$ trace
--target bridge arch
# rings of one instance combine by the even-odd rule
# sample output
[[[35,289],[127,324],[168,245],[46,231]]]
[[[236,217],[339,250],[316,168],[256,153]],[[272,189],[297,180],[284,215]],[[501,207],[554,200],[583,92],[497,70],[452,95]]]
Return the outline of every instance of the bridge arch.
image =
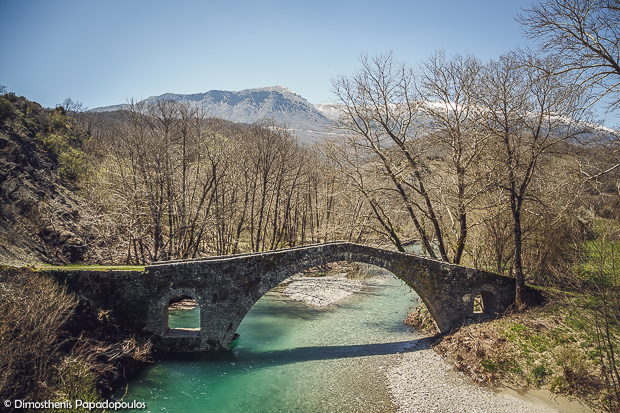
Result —
[[[145,273],[151,290],[158,298],[151,308],[144,330],[164,336],[167,332],[163,312],[171,298],[182,293],[194,298],[200,304],[201,326],[198,343],[191,344],[192,351],[219,350],[228,349],[240,324],[254,304],[270,290],[286,279],[307,269],[337,261],[348,261],[374,265],[389,271],[409,285],[425,303],[439,330],[444,333],[459,325],[473,315],[474,297],[480,294],[488,310],[501,311],[513,302],[515,284],[512,278],[395,251],[346,242],[335,242],[259,253],[254,253],[194,260],[159,263],[147,267]]]
[[[232,341],[235,333],[241,323],[253,306],[266,294],[285,280],[308,269],[335,262],[343,261],[370,264],[389,271],[410,286],[422,300],[435,320],[440,320],[437,324],[441,328],[441,317],[436,308],[438,304],[433,295],[429,297],[423,286],[418,283],[416,279],[410,276],[410,268],[402,263],[396,258],[351,251],[344,249],[329,249],[320,254],[308,254],[289,261],[281,262],[271,271],[272,273],[267,282],[263,282],[251,291],[244,303],[244,307],[239,309],[231,321],[223,341],[228,347]]]

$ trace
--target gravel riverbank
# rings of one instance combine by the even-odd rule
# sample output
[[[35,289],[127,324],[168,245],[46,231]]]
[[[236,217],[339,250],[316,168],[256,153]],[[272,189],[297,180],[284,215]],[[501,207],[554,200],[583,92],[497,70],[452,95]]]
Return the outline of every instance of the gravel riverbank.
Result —
[[[288,279],[283,283],[287,285],[282,294],[290,299],[321,307],[327,306],[355,293],[361,291],[365,284],[359,279],[355,279],[347,278],[347,272],[333,275],[321,277],[308,277],[301,275],[294,276]]]
[[[566,398],[556,398],[546,391],[538,391],[525,393],[507,389],[496,389],[477,386],[472,380],[456,370],[430,347],[431,340],[427,339],[416,342],[415,347],[399,355],[396,363],[387,370],[387,382],[392,401],[398,408],[398,412],[469,412],[473,413],[540,412],[591,412],[592,410],[574,401],[569,403]]]
[[[459,372],[431,348],[431,338],[412,341],[412,346],[404,352],[374,360],[377,356],[364,360],[359,360],[362,364],[375,367],[379,363],[385,366],[386,389],[380,392],[390,396],[392,406],[388,406],[385,399],[379,403],[372,405],[372,411],[425,412],[517,413],[544,412],[567,412],[571,413],[592,412],[589,408],[563,398],[555,398],[547,391],[536,391],[525,393],[508,389],[496,389],[478,386],[468,377]],[[290,299],[321,307],[329,305],[373,285],[381,284],[386,276],[381,276],[363,279],[346,277],[346,273],[320,277],[308,277],[301,275],[292,277],[285,282],[286,286],[282,293]],[[366,374],[367,379],[375,374]]]

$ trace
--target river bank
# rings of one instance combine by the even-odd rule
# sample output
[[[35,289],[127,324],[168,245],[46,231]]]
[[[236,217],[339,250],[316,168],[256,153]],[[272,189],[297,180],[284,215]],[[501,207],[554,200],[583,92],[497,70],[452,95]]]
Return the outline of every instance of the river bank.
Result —
[[[398,407],[398,413],[421,412],[455,412],[490,413],[521,412],[525,413],[536,412],[545,412],[587,413],[595,411],[575,401],[571,401],[567,398],[557,396],[545,390],[535,390],[527,391],[476,385],[471,379],[460,372],[431,348],[432,338],[416,342],[415,346],[398,356],[397,362],[387,370],[386,378],[393,403]]]
[[[410,345],[404,352],[391,355],[376,356],[360,358],[360,363],[368,367],[382,370],[385,375],[384,389],[376,391],[380,386],[372,386],[377,394],[372,396],[362,395],[380,401],[372,404],[377,411],[418,412],[555,412],[580,413],[594,412],[587,407],[564,397],[559,397],[545,390],[532,390],[527,392],[503,387],[482,386],[475,384],[471,378],[456,370],[454,366],[432,349],[433,337],[427,337],[411,341]],[[300,274],[287,280],[281,294],[289,299],[320,307],[324,307],[336,303],[346,297],[376,285],[382,284],[389,275],[383,274],[368,278],[348,277],[346,272],[332,273],[322,277],[308,277]],[[386,402],[387,395],[391,403]],[[365,377],[377,376],[369,374]]]

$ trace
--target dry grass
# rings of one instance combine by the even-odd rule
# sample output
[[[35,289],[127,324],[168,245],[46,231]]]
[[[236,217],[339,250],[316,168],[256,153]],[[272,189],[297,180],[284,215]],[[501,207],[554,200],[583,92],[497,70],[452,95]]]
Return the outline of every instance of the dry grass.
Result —
[[[407,311],[407,316],[405,320],[404,319],[404,324],[413,327],[419,331],[437,335],[438,331],[434,321],[427,308],[422,302],[421,304],[415,307],[409,307]]]
[[[436,351],[453,362],[456,368],[468,375],[477,383],[506,386],[546,388],[556,393],[576,397],[595,407],[603,407],[603,402],[608,396],[606,392],[607,387],[601,375],[595,344],[587,333],[575,327],[575,321],[565,302],[557,302],[548,303],[545,307],[532,309],[481,324],[471,324],[440,338],[434,346]]]
[[[71,323],[77,300],[51,279],[42,276],[28,268],[0,267],[0,399],[35,401],[47,400],[58,401],[80,399],[86,401],[99,401],[101,396],[98,391],[121,377],[125,368],[130,365],[150,361],[150,342],[138,343],[134,338],[115,343],[107,343],[91,339],[84,333],[76,337],[66,331]]]
[[[56,367],[62,355],[62,348],[65,343],[62,332],[62,327],[71,315],[76,301],[65,293],[63,289],[50,280],[38,276],[28,269],[22,269],[11,271],[3,271],[2,283],[0,283],[0,396],[6,399],[23,398],[42,399],[50,396],[51,380],[56,376]]]

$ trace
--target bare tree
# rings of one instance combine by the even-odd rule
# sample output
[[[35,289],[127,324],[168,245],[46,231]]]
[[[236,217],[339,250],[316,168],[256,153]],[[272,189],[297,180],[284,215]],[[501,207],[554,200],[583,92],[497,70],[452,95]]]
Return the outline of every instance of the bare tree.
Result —
[[[439,219],[429,191],[426,186],[427,179],[421,157],[421,153],[414,143],[419,136],[420,102],[416,94],[413,70],[401,63],[397,63],[391,53],[370,59],[365,54],[361,58],[362,69],[350,77],[340,77],[333,80],[333,91],[343,105],[343,113],[340,128],[363,138],[360,142],[381,164],[382,173],[388,178],[397,193],[420,237],[425,250],[434,258],[435,254],[431,241],[421,221],[422,216],[428,218],[432,226],[435,239],[442,260],[448,261]]]
[[[212,254],[230,254],[249,250],[260,251],[331,239],[342,239],[341,233],[361,240],[367,231],[353,231],[352,227],[360,218],[360,203],[350,202],[347,196],[342,202],[337,194],[345,192],[337,180],[332,166],[311,149],[299,145],[293,135],[283,126],[267,121],[251,125],[236,125],[222,120],[208,118],[195,106],[169,101],[157,101],[150,104],[130,102],[120,116],[98,128],[97,134],[102,156],[88,188],[89,198],[88,213],[92,218],[92,232],[98,234],[98,244],[110,253],[104,258],[111,262],[139,263]],[[353,222],[346,219],[355,215]]]
[[[405,251],[397,231],[399,210],[393,206],[399,205],[399,193],[392,188],[386,186],[386,180],[382,162],[368,150],[365,139],[357,134],[348,133],[325,141],[322,146],[322,151],[339,173],[344,184],[362,196],[374,220],[380,227],[374,227],[365,220],[366,229],[374,233],[383,235],[401,251]],[[361,205],[358,205],[356,209],[359,213]]]
[[[68,114],[74,119],[77,124],[83,127],[85,126],[85,115],[93,115],[88,113],[88,108],[81,102],[74,100],[70,98],[65,99],[61,105],[60,105],[65,111]],[[84,128],[84,129],[88,130],[88,128]]]
[[[117,202],[110,207],[120,215],[131,217],[127,222],[129,226],[125,231],[128,238],[128,261],[133,252],[138,261],[147,262],[177,257],[186,258],[195,256],[211,225],[213,206],[215,202],[215,189],[222,179],[227,156],[218,136],[207,128],[204,115],[198,108],[171,101],[157,101],[152,104],[130,103],[124,111],[122,120],[116,129],[112,130],[108,142],[111,155],[106,165],[103,185],[107,186]]]
[[[580,84],[593,92],[593,97],[588,104],[603,102],[607,104],[607,110],[613,112],[620,109],[620,0],[545,0],[533,6],[516,18],[523,25],[528,36],[541,42],[540,51],[556,58],[560,64],[555,69],[559,75],[569,72],[577,74]],[[620,132],[598,127],[599,141],[583,151],[581,173],[586,185],[602,199],[606,197],[613,200],[610,204],[603,200],[603,208],[611,207],[620,193],[620,182],[617,177],[620,170]],[[615,181],[615,190],[609,188],[610,180]]]
[[[85,107],[82,102],[72,100],[69,96],[69,98],[65,99],[61,105],[65,110],[68,113],[72,115],[78,114],[80,113],[88,110],[89,109]]]
[[[606,97],[610,99],[609,106],[612,110],[620,108],[620,2],[616,0],[547,0],[533,6],[517,17],[517,21],[525,26],[525,32],[531,38],[541,41],[541,51],[557,58],[560,63],[555,69],[558,73],[577,72],[582,86],[596,88],[599,99]]]
[[[468,231],[472,223],[468,221],[469,214],[479,196],[486,191],[486,177],[479,168],[483,153],[487,144],[489,133],[481,127],[484,114],[476,102],[480,92],[483,64],[473,56],[456,55],[449,59],[441,52],[435,54],[423,62],[418,81],[424,103],[422,111],[428,118],[428,143],[439,155],[440,160],[433,163],[438,201],[443,205],[449,219],[448,232],[454,234],[452,263],[460,263],[465,246]]]
[[[484,83],[487,89],[480,96],[480,105],[484,108],[487,118],[485,122],[492,139],[489,162],[498,187],[507,194],[513,221],[514,251],[513,259],[516,282],[516,303],[524,304],[524,280],[522,256],[523,233],[522,216],[526,202],[540,202],[532,190],[533,183],[539,178],[543,160],[552,148],[577,137],[584,132],[583,123],[579,122],[584,113],[584,103],[589,97],[575,77],[567,73],[562,76],[554,75],[556,61],[551,59],[532,61],[533,57],[511,53],[488,65]]]

